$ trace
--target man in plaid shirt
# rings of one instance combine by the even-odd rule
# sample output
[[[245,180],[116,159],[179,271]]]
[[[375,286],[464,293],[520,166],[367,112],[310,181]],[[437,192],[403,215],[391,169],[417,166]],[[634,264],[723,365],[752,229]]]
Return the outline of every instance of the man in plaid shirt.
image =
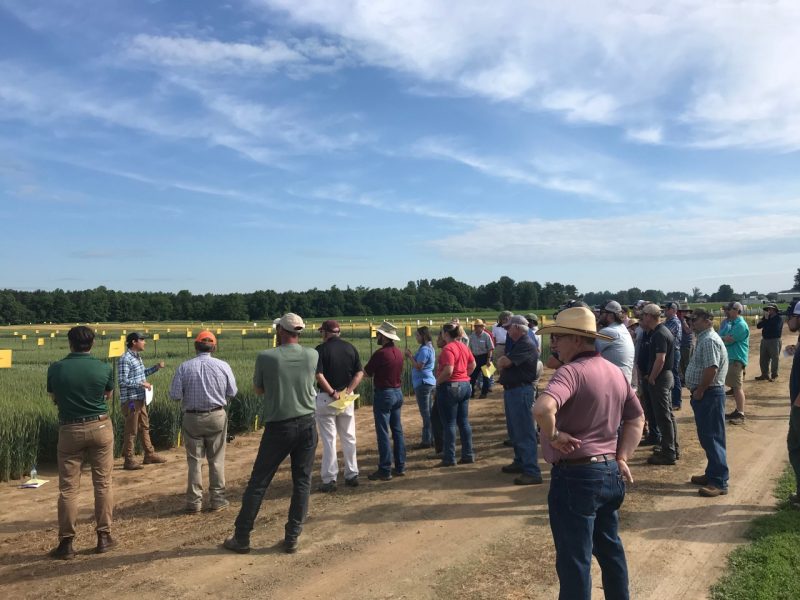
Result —
[[[138,432],[141,432],[141,440],[144,451],[144,464],[164,463],[167,459],[157,454],[151,442],[149,430],[149,418],[145,401],[145,391],[153,388],[146,378],[166,366],[163,361],[146,369],[140,355],[145,346],[145,335],[134,331],[126,337],[128,349],[118,362],[118,380],[122,412],[125,418],[123,454],[125,470],[136,470],[144,468],[141,464],[134,461],[134,446]]]
[[[694,414],[699,441],[706,454],[708,463],[704,475],[691,476],[691,483],[701,486],[699,492],[701,496],[714,497],[727,494],[729,471],[726,458],[725,405],[724,384],[728,370],[729,359],[727,350],[721,338],[713,329],[713,316],[703,308],[697,308],[688,319],[697,337],[695,350],[686,369],[686,383],[691,391],[691,404]]]

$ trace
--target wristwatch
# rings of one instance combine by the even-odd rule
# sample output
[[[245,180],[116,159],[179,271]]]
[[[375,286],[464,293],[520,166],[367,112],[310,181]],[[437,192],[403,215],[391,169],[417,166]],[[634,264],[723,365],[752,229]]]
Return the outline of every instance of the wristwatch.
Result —
[[[550,438],[550,441],[553,442],[557,439],[560,433],[557,429],[555,429],[553,434]]]

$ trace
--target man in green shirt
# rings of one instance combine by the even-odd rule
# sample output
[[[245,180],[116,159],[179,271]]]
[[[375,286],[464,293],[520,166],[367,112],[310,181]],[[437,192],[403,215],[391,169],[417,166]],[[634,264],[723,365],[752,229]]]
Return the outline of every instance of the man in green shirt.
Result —
[[[87,450],[92,469],[92,477],[94,488],[97,541],[96,553],[106,553],[115,543],[110,534],[113,504],[112,491],[113,451],[114,445],[113,426],[108,416],[107,405],[113,390],[113,376],[111,366],[90,355],[94,339],[94,332],[84,325],[71,328],[68,337],[71,352],[67,357],[51,365],[47,373],[47,391],[57,406],[60,424],[57,457],[59,472],[59,497],[58,501],[59,545],[50,554],[53,558],[70,559],[74,557],[73,541],[78,513],[78,495],[83,457]]]
[[[264,431],[250,479],[243,495],[241,509],[236,519],[234,535],[225,540],[224,547],[238,553],[250,552],[249,538],[266,491],[280,465],[290,455],[293,487],[288,519],[285,527],[284,550],[288,553],[296,552],[300,533],[307,513],[314,457],[318,439],[315,418],[315,404],[316,392],[314,384],[318,358],[318,351],[300,346],[299,336],[305,325],[301,318],[293,313],[287,313],[275,323],[279,347],[261,352],[256,359],[254,386],[256,393],[264,396]]]

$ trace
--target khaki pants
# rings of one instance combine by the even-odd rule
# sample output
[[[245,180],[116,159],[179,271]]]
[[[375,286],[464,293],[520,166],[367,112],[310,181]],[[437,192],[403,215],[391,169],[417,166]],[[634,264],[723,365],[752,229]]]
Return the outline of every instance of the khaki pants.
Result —
[[[224,467],[227,430],[227,415],[224,409],[207,413],[184,413],[183,418],[183,434],[188,466],[188,479],[186,497],[186,508],[200,508],[202,503],[202,462],[205,457],[208,461],[209,493],[209,504],[212,509],[228,504],[225,495],[225,482]]]
[[[59,493],[58,505],[59,539],[75,537],[75,529],[78,513],[78,495],[80,487],[81,467],[85,451],[88,451],[94,489],[96,532],[110,532],[113,507],[112,482],[114,438],[112,421],[107,419],[80,424],[62,425],[59,430],[57,457],[59,472]]]
[[[156,453],[151,441],[149,427],[149,418],[145,402],[136,400],[134,403],[134,408],[131,409],[128,402],[122,402],[122,412],[125,417],[124,432],[124,441],[122,454],[126,462],[133,461],[135,443],[138,432],[141,432],[141,439],[145,457]]]
[[[780,337],[775,339],[762,339],[760,347],[760,364],[761,376],[766,377],[777,378],[782,344]]]

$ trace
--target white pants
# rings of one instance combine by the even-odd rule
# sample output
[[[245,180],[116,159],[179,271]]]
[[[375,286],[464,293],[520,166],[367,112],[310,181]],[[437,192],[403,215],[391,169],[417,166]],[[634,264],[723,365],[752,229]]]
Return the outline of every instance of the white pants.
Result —
[[[338,468],[336,444],[337,431],[340,440],[345,468],[345,479],[351,479],[359,474],[356,453],[356,428],[353,404],[349,405],[343,412],[337,414],[337,410],[327,405],[333,400],[327,393],[319,392],[316,398],[316,417],[319,435],[322,445],[321,478],[323,483],[335,482],[338,474]]]

